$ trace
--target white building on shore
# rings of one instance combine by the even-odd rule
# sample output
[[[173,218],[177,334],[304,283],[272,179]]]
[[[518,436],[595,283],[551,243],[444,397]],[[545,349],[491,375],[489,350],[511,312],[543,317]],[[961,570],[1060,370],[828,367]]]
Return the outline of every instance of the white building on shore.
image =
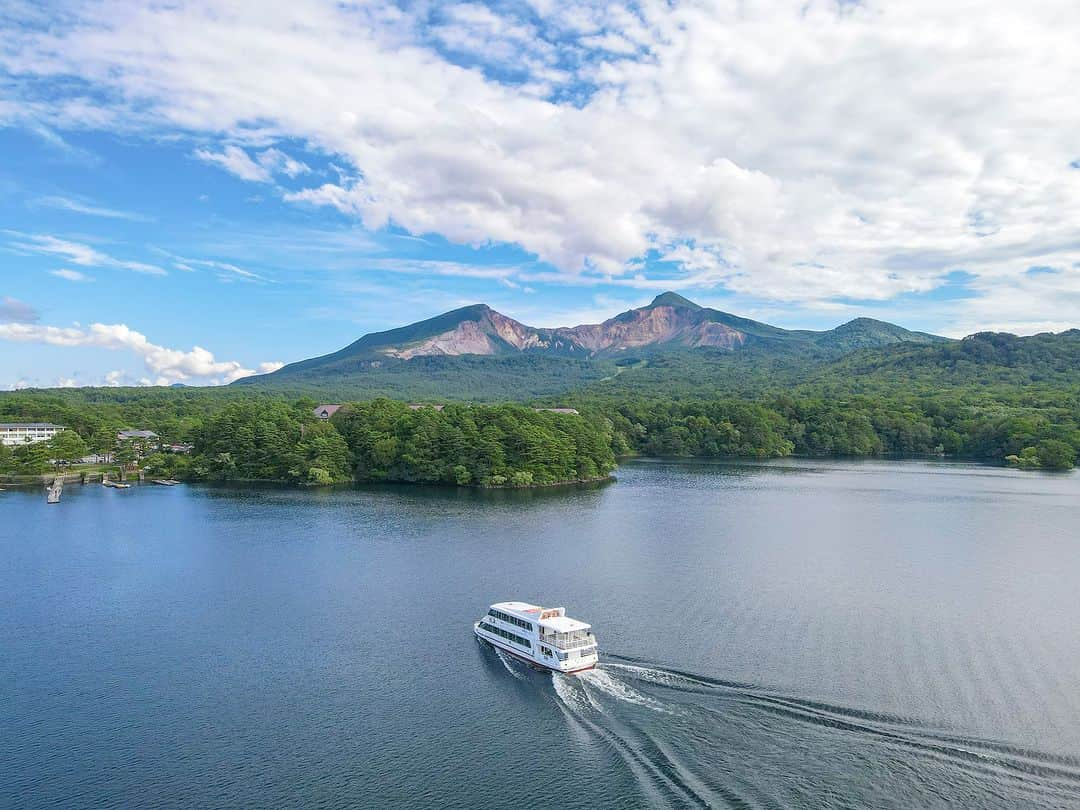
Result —
[[[0,443],[7,446],[19,446],[51,439],[58,433],[65,430],[64,426],[57,425],[50,423],[0,423]]]

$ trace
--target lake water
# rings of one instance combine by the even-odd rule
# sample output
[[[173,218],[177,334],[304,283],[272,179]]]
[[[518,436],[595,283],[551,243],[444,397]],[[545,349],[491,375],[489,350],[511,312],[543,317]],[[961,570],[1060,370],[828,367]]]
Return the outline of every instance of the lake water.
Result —
[[[556,492],[486,492],[389,486],[335,491],[208,487],[68,488],[59,506],[47,506],[42,492],[0,491],[0,804],[10,806],[635,807],[1080,807],[1080,477],[928,462],[824,462],[785,460],[761,464],[640,461],[621,467],[617,484]],[[601,668],[578,677],[541,675],[476,643],[471,626],[491,602],[535,599],[593,623],[601,645]]]

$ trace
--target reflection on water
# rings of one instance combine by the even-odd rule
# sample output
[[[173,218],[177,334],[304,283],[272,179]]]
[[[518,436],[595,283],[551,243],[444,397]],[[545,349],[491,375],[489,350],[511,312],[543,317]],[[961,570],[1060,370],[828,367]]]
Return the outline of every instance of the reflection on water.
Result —
[[[17,806],[231,806],[303,805],[441,807],[1080,807],[1080,541],[1076,536],[1080,477],[1034,475],[970,465],[918,462],[819,462],[787,459],[769,463],[677,463],[645,460],[621,467],[617,484],[556,491],[503,492],[382,486],[324,491],[270,487],[70,487],[61,506],[46,506],[41,493],[0,492],[0,650],[0,680],[10,686],[0,707],[0,789]],[[603,664],[578,676],[542,674],[475,641],[471,625],[492,602],[517,598],[565,606],[595,626]]]

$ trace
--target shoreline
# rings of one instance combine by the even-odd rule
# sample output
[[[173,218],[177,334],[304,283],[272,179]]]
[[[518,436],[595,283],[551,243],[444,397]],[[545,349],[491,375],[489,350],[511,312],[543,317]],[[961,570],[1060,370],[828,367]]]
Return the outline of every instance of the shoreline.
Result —
[[[617,477],[613,474],[592,478],[521,485],[500,484],[502,485],[462,484],[440,481],[422,481],[395,479],[356,479],[328,484],[316,484],[278,479],[269,479],[233,478],[224,480],[204,479],[182,479],[182,483],[222,485],[239,484],[268,484],[299,489],[328,489],[378,485],[389,485],[413,487],[430,487],[444,489],[458,489],[483,491],[552,489],[557,488],[591,484],[614,483]]]
[[[179,478],[177,483],[219,485],[244,484],[271,485],[296,489],[329,489],[376,485],[395,485],[417,487],[427,487],[489,491],[503,491],[544,490],[585,485],[615,483],[617,479],[614,473],[603,476],[583,479],[521,485],[504,484],[500,485],[461,484],[433,481],[413,481],[390,479],[375,479],[353,480],[324,484],[316,484],[279,479],[234,478],[225,480],[194,478]],[[34,489],[47,486],[60,475],[45,474],[36,476],[0,476],[0,488]],[[88,481],[76,474],[66,474],[63,484],[92,485],[102,485],[100,475]],[[134,485],[159,486],[152,480],[134,478],[126,483]],[[34,480],[6,480],[9,478],[31,478]]]
[[[1074,470],[1011,464],[982,458],[939,454],[921,454],[889,453],[869,455],[809,455],[792,453],[784,456],[715,456],[630,454],[616,457],[620,467],[624,463],[648,460],[724,464],[777,462],[787,459],[805,461],[923,461],[947,464],[968,464],[991,469],[1010,469],[1028,473],[1067,474]],[[240,484],[260,484],[302,489],[323,489],[375,485],[393,485],[486,491],[549,490],[579,486],[614,483],[618,481],[617,468],[610,473],[599,477],[522,485],[504,484],[458,484],[450,482],[391,479],[354,479],[326,484],[319,484],[281,479],[234,478],[223,480],[203,478],[180,478],[178,483],[219,485]],[[84,472],[49,473],[28,475],[0,474],[0,488],[24,490],[47,486],[59,477],[65,485],[102,485],[102,473],[96,470]],[[133,475],[126,483],[153,485],[153,481]]]

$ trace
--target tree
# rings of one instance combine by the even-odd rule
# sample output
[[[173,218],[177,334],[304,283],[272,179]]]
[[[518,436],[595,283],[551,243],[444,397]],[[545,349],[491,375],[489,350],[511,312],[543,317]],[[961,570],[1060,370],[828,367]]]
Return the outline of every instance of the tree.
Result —
[[[117,443],[117,433],[122,427],[120,420],[115,419],[101,425],[93,431],[89,444],[91,451],[100,455],[108,455],[114,451]]]
[[[1049,469],[1071,469],[1076,461],[1076,450],[1069,444],[1063,441],[1052,439],[1047,439],[1037,443],[1036,452],[1039,463],[1042,467]]]
[[[138,459],[138,455],[135,449],[130,442],[126,442],[119,445],[114,453],[114,457],[117,463],[124,467],[130,467],[136,464]]]
[[[324,484],[347,481],[349,477],[348,460],[349,451],[346,442],[332,425],[325,421],[306,425],[303,437],[297,446],[297,454],[301,461],[301,472],[311,483]]]
[[[52,451],[47,442],[34,442],[17,447],[13,453],[17,466],[18,471],[25,474],[40,474],[48,471],[51,467]]]
[[[311,467],[308,471],[308,482],[317,485],[328,485],[335,482],[327,470],[317,467]]]
[[[79,434],[72,430],[63,430],[47,442],[54,461],[60,465],[75,463],[90,453],[88,445]]]
[[[1038,448],[1031,446],[1022,449],[1020,453],[1016,454],[1010,454],[1005,457],[1005,461],[1010,465],[1025,468],[1035,468],[1043,465],[1038,456]]]

